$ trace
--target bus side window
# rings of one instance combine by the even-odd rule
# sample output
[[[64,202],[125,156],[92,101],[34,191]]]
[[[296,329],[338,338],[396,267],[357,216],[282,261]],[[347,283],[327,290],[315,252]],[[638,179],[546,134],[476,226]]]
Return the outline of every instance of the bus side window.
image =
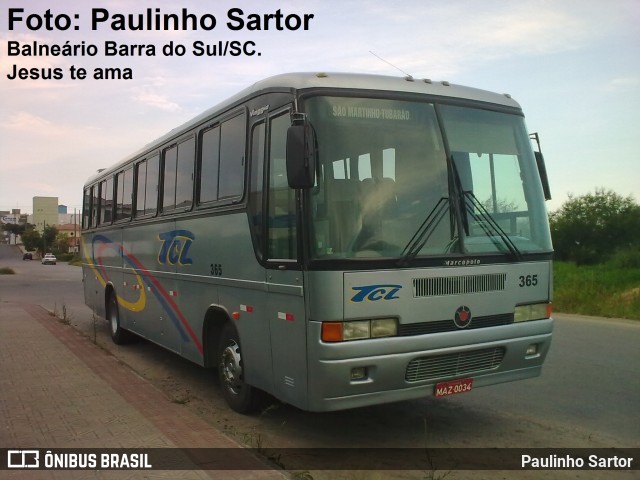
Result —
[[[156,155],[140,162],[136,165],[137,185],[135,207],[135,216],[138,217],[155,213],[157,204],[158,166],[160,156]]]
[[[218,197],[218,183],[219,161],[220,131],[220,127],[216,126],[203,132],[201,138],[201,154],[199,196],[199,202],[205,203],[206,202],[216,201]]]
[[[165,150],[164,157],[163,182],[163,193],[162,210],[165,211],[174,209],[176,205],[176,199],[175,195],[176,189],[176,179],[177,157],[177,146],[175,146]]]
[[[257,257],[261,259],[264,257],[263,212],[263,189],[265,153],[265,145],[266,127],[265,123],[260,123],[253,128],[251,142],[251,172],[248,211],[251,230]]]
[[[241,197],[244,189],[244,163],[246,135],[246,128],[244,115],[239,115],[221,124],[220,161],[220,180],[218,192],[219,199],[237,197]]]
[[[173,146],[165,150],[163,176],[164,181],[163,186],[163,198],[162,209],[166,212],[177,208],[184,209],[190,208],[193,202],[193,176],[195,157],[195,138],[193,137]]]
[[[99,187],[100,186],[96,185],[91,188],[91,219],[90,226],[94,227],[98,226],[100,213],[99,192]]]
[[[93,189],[95,187],[91,187],[84,190],[83,203],[82,224],[82,228],[85,229],[90,226],[91,212],[91,201]]]
[[[147,163],[146,172],[145,204],[144,210],[144,214],[147,215],[155,214],[156,212],[158,201],[159,169],[159,162],[160,158],[158,154],[148,159]]]
[[[176,169],[176,189],[175,208],[190,208],[193,202],[193,178],[195,155],[195,139],[193,137],[178,144],[178,155]]]
[[[135,176],[136,174],[136,186],[137,184],[135,199],[135,216],[138,217],[144,215],[145,202],[146,180],[146,176],[147,162],[148,161],[144,160],[136,164]]]
[[[113,219],[113,179],[112,177],[100,183],[100,195],[101,193],[100,208],[101,213],[100,216],[100,224],[110,224]]]
[[[241,197],[244,189],[244,181],[246,128],[244,115],[238,115],[202,132],[201,137],[202,144],[200,162],[199,203],[204,203]]]
[[[122,172],[118,173],[116,177],[116,207],[114,220],[116,221],[130,218],[132,211],[132,202],[133,180],[132,168],[128,168]]]

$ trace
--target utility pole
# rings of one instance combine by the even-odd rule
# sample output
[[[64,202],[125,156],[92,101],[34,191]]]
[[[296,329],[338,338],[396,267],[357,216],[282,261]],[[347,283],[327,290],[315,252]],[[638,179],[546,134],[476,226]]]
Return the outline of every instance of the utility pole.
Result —
[[[72,253],[76,254],[79,253],[78,234],[77,228],[78,224],[78,219],[76,215],[76,208],[74,208],[74,252]]]

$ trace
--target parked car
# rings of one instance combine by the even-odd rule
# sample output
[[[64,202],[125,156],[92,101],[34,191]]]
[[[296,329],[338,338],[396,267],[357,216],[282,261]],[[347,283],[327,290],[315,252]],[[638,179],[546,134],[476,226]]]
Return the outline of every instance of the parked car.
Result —
[[[42,258],[41,264],[45,265],[49,264],[56,265],[57,261],[57,259],[54,254],[48,253]]]
[[[33,258],[33,256],[31,252],[25,252],[23,255],[23,261],[26,260],[32,260]]]

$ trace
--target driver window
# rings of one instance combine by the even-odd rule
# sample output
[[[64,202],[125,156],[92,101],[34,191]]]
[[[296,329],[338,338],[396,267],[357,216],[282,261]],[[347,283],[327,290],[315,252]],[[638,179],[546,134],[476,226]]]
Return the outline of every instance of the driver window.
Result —
[[[286,142],[287,130],[290,125],[288,112],[271,120],[270,136],[268,185],[269,189],[268,197],[267,238],[267,254],[269,259],[297,259],[297,225],[295,197],[295,191],[288,186],[286,167]]]

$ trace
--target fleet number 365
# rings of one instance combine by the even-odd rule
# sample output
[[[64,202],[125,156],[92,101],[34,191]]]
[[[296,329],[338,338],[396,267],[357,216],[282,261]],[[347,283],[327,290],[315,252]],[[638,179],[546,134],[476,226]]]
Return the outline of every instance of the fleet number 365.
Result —
[[[532,275],[523,275],[519,276],[519,284],[518,282],[519,287],[527,287],[536,286],[538,283],[538,276],[539,275],[536,274]]]

